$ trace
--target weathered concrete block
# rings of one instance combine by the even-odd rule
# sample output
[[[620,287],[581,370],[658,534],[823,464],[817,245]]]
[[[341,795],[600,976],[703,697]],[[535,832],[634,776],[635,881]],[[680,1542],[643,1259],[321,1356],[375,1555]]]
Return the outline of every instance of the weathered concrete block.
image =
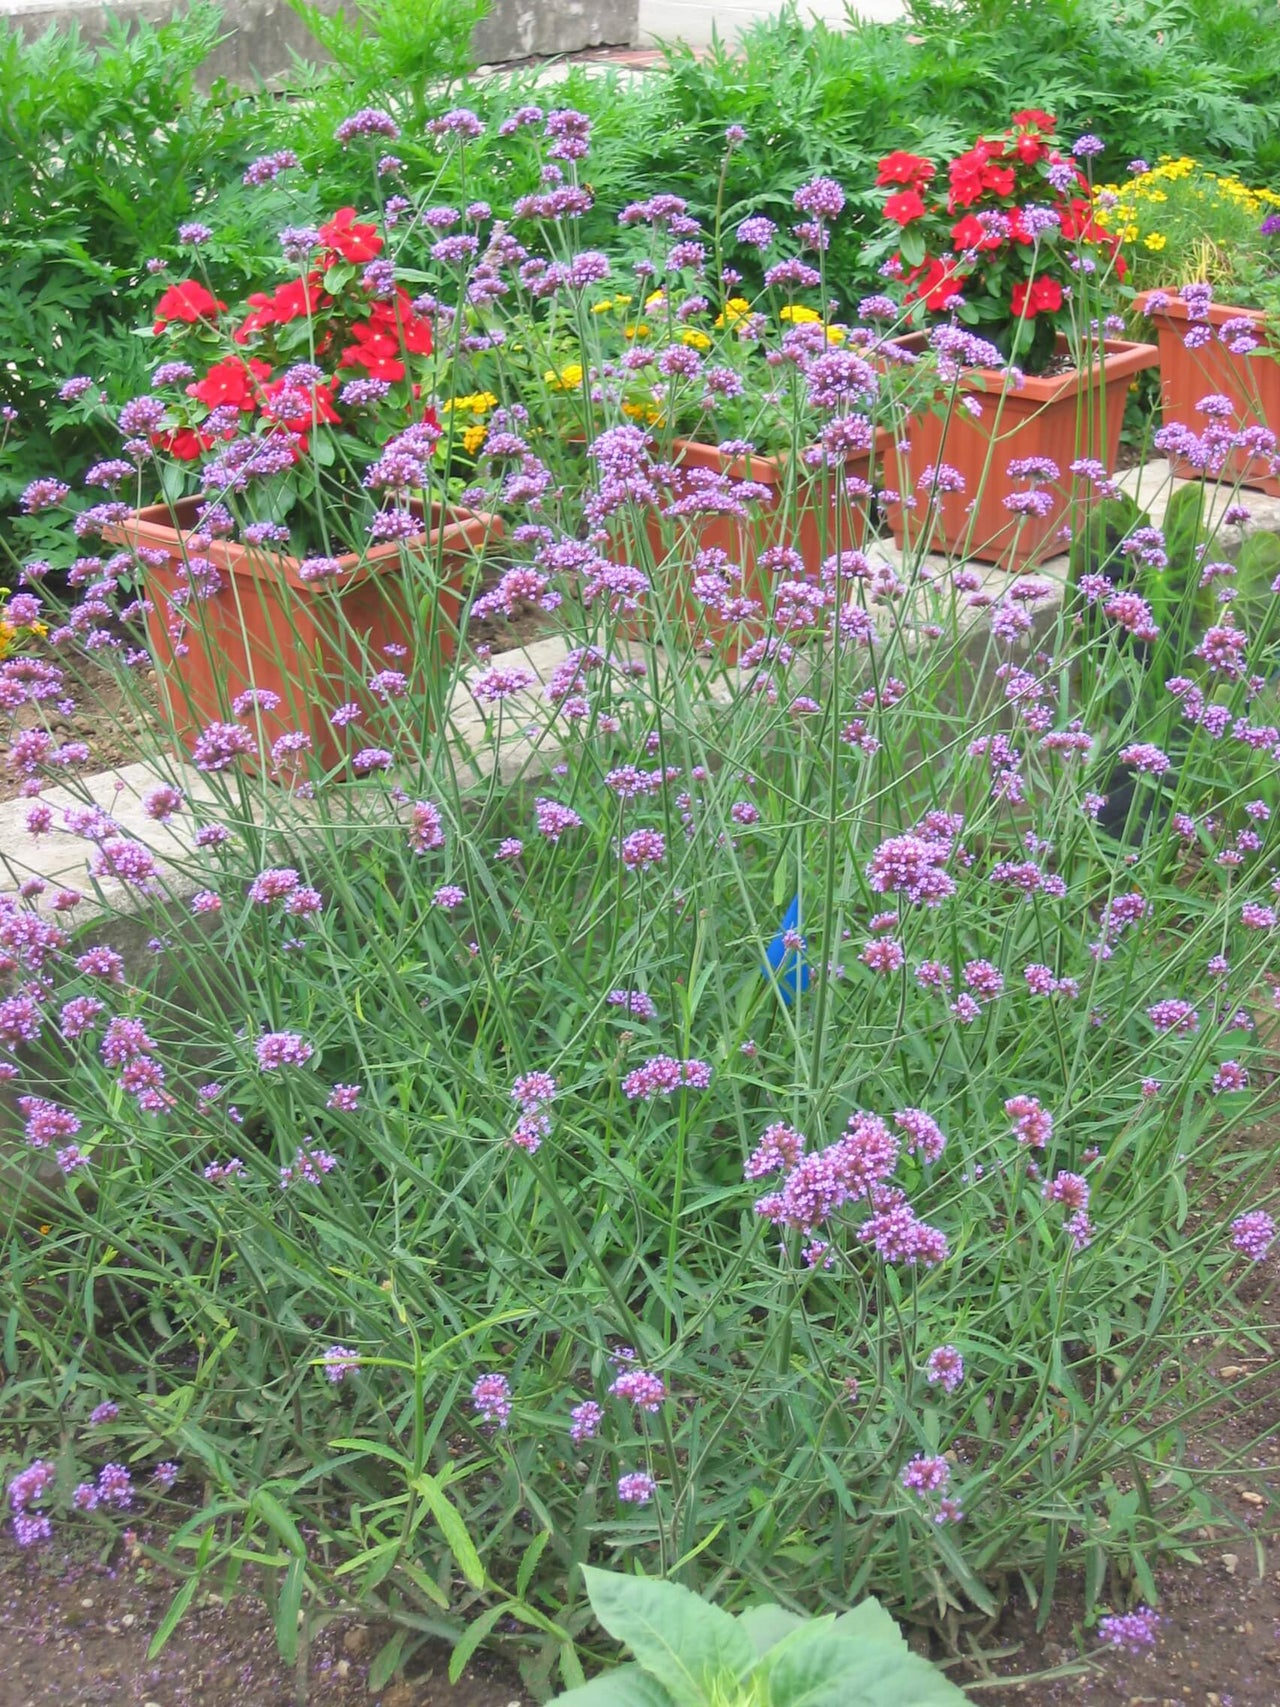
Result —
[[[605,45],[628,45],[637,40],[639,0],[491,0],[491,12],[475,32],[474,49],[478,63],[488,64],[515,59],[568,53]],[[200,79],[206,86],[219,77],[239,86],[277,79],[288,70],[294,55],[315,62],[328,57],[284,0],[221,0],[227,38],[205,62]],[[184,9],[182,0],[0,0],[0,22],[15,26],[30,39],[53,25],[65,28],[75,24],[90,43],[103,38],[109,17],[127,23],[165,21]]]
[[[532,57],[558,55],[601,46],[629,46],[637,40],[639,33],[639,0],[492,0],[490,14],[476,29],[472,43],[479,63],[490,64]]]

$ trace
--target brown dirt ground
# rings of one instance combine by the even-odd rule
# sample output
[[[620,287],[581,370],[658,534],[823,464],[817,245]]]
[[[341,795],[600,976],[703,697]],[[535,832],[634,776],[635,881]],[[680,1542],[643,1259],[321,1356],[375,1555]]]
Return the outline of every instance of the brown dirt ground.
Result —
[[[224,1605],[214,1594],[199,1597],[157,1658],[148,1662],[147,1646],[171,1599],[174,1585],[150,1566],[143,1555],[119,1548],[107,1564],[86,1551],[55,1548],[24,1556],[7,1537],[0,1544],[0,1707],[315,1707],[533,1707],[514,1675],[499,1662],[480,1655],[454,1687],[447,1682],[448,1651],[438,1645],[414,1658],[411,1677],[371,1692],[367,1678],[381,1635],[357,1618],[336,1618],[312,1642],[304,1676],[279,1661],[268,1607],[250,1594]]]
[[[139,1548],[117,1547],[108,1560],[87,1550],[87,1536],[71,1550],[56,1547],[24,1555],[6,1535],[0,1541],[0,1707],[335,1707],[532,1707],[513,1670],[498,1658],[478,1657],[456,1687],[447,1683],[448,1651],[435,1645],[417,1655],[408,1675],[375,1692],[368,1688],[369,1663],[384,1635],[355,1616],[336,1617],[313,1641],[304,1678],[279,1662],[268,1607],[248,1593],[225,1605],[213,1594],[200,1597],[156,1660],[146,1660],[147,1641],[168,1607],[174,1586]],[[986,1707],[1280,1707],[1280,1401],[1246,1422],[1233,1418],[1226,1399],[1207,1417],[1191,1458],[1206,1468],[1235,1459],[1212,1486],[1228,1529],[1200,1532],[1198,1563],[1174,1562],[1157,1572],[1161,1626],[1156,1651],[1140,1658],[1110,1651],[1081,1664],[1096,1642],[1084,1629],[1080,1584],[1063,1581],[1047,1629],[1037,1633],[1032,1609],[1017,1599],[979,1645],[988,1661],[951,1672]],[[1226,1342],[1207,1346],[1208,1368],[1217,1377],[1239,1354]]]

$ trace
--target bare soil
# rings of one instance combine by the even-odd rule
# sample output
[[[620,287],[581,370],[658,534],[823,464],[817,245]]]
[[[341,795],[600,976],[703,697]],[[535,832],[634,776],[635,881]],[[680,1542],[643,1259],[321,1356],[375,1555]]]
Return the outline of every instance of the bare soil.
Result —
[[[6,1537],[0,1544],[0,1707],[305,1707],[533,1707],[515,1676],[499,1662],[480,1655],[455,1686],[447,1682],[448,1651],[439,1645],[414,1657],[411,1676],[371,1692],[368,1672],[383,1635],[355,1617],[335,1619],[313,1639],[304,1669],[285,1667],[279,1658],[268,1608],[253,1595],[242,1595],[225,1605],[213,1594],[198,1599],[156,1659],[148,1661],[147,1650],[176,1586],[151,1567],[139,1548],[120,1547],[106,1563],[86,1552],[55,1548],[24,1554]]]
[[[415,1656],[408,1673],[380,1690],[369,1690],[369,1665],[386,1633],[355,1616],[335,1617],[313,1640],[304,1670],[287,1669],[278,1658],[269,1609],[250,1593],[225,1604],[212,1593],[199,1598],[155,1661],[146,1659],[147,1644],[169,1605],[175,1586],[136,1545],[120,1544],[105,1559],[88,1551],[87,1531],[72,1550],[56,1547],[22,1553],[6,1535],[0,1539],[0,1707],[385,1707],[533,1707],[513,1669],[497,1658],[480,1655],[455,1687],[447,1682],[448,1652],[435,1644]],[[1026,1602],[1016,1598],[980,1645],[986,1661],[950,1669],[978,1704],[999,1707],[1280,1707],[1280,1409],[1272,1408],[1273,1436],[1235,1456],[1244,1460],[1212,1484],[1227,1527],[1201,1532],[1195,1562],[1176,1561],[1157,1572],[1161,1634],[1155,1651],[1142,1657],[1111,1651],[1085,1661],[1098,1642],[1084,1627],[1081,1585],[1061,1582],[1051,1618],[1042,1632]],[[1208,1469],[1233,1455],[1233,1441],[1254,1440],[1267,1419],[1234,1420],[1227,1399],[1205,1419],[1203,1451],[1192,1445],[1191,1461]],[[1231,1346],[1214,1346],[1209,1355],[1214,1373],[1233,1368]]]

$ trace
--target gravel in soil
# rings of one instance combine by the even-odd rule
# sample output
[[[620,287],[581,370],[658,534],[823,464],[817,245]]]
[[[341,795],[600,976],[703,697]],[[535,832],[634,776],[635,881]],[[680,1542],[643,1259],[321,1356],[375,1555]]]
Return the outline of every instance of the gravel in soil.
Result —
[[[106,1565],[86,1553],[55,1548],[24,1554],[6,1537],[0,1544],[0,1707],[295,1707],[533,1707],[517,1681],[501,1664],[478,1658],[455,1686],[447,1682],[448,1650],[438,1646],[415,1657],[412,1676],[371,1692],[367,1678],[382,1637],[358,1618],[335,1618],[311,1643],[304,1681],[279,1659],[268,1608],[250,1594],[224,1604],[214,1595],[199,1596],[158,1656],[148,1661],[147,1647],[172,1598],[175,1585],[151,1569],[139,1549],[132,1561],[126,1547]]]
[[[86,1555],[54,1550],[24,1555],[7,1538],[0,1542],[0,1707],[287,1707],[294,1702],[312,1707],[533,1707],[514,1675],[497,1661],[476,1660],[456,1686],[447,1682],[448,1653],[436,1647],[416,1657],[411,1676],[370,1692],[367,1672],[382,1635],[354,1616],[337,1618],[311,1644],[305,1684],[279,1660],[267,1606],[249,1594],[224,1604],[211,1594],[198,1599],[155,1660],[146,1659],[148,1642],[169,1604],[174,1587],[142,1560],[130,1564],[127,1554],[107,1566]],[[1037,1634],[1031,1609],[1014,1605],[984,1646],[1017,1648],[980,1676],[959,1677],[982,1707],[1280,1707],[1280,1535],[1262,1536],[1205,1543],[1200,1564],[1176,1564],[1159,1572],[1161,1625],[1157,1649],[1144,1657],[1108,1652],[1082,1672],[1021,1683],[1000,1681],[1070,1668],[1080,1654],[1078,1585],[1064,1583],[1047,1630]],[[1280,1494],[1280,1464],[1270,1480]],[[1257,1508],[1240,1505],[1246,1523]]]

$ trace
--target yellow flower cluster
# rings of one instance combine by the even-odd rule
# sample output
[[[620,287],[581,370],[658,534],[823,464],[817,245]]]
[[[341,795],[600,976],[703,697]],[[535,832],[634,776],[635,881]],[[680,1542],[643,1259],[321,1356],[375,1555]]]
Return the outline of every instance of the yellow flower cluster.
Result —
[[[1134,248],[1139,285],[1186,275],[1229,277],[1233,270],[1232,253],[1250,245],[1264,216],[1280,207],[1280,193],[1248,186],[1234,175],[1215,173],[1189,156],[1162,156],[1157,164],[1119,184],[1102,185],[1095,191],[1097,224]],[[1144,267],[1144,254],[1152,263]]]
[[[487,436],[488,429],[482,418],[498,405],[498,397],[486,391],[451,398],[443,404],[444,411],[448,413],[466,413],[478,418],[463,426],[460,435],[462,445],[466,454],[473,456],[479,451]]]
[[[560,370],[550,369],[544,371],[544,380],[554,390],[575,390],[581,388],[584,372],[582,365],[578,363],[570,363]]]
[[[48,633],[48,625],[41,622],[26,626],[18,626],[0,614],[0,661],[17,652],[24,638],[35,637],[42,637]]]
[[[480,392],[472,394],[454,397],[446,401],[443,406],[445,412],[465,412],[477,415],[483,415],[488,413],[498,405],[498,398],[490,392]]]
[[[821,323],[823,316],[811,307],[797,304],[784,306],[779,312],[779,319],[796,325]],[[828,325],[826,332],[828,344],[840,345],[847,339],[847,328],[840,325]]]
[[[733,297],[726,301],[724,310],[716,319],[714,323],[717,328],[722,328],[726,325],[733,325],[750,315],[751,311],[750,303],[746,299],[739,297]]]

